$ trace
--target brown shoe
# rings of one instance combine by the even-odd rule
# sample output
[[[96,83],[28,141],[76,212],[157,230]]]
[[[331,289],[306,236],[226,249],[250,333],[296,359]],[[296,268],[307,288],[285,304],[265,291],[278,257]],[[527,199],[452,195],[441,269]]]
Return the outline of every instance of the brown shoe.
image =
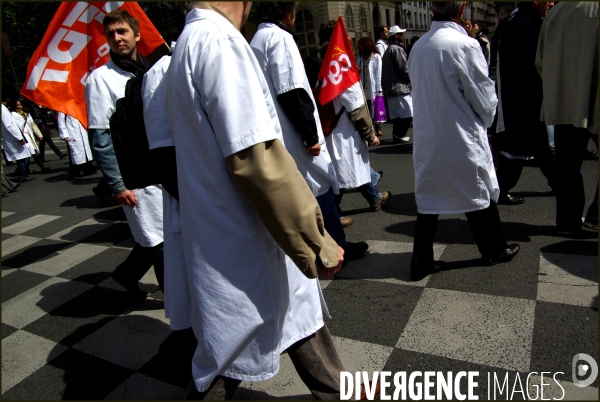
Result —
[[[348,227],[353,224],[353,219],[348,217],[340,217],[340,220],[342,227]]]
[[[369,387],[371,390],[374,385],[375,390],[373,394],[373,398],[372,399],[368,398],[364,384],[363,383],[362,388],[360,400],[375,400],[379,399],[380,393],[380,381],[377,381],[375,385],[372,381],[370,382],[369,383]]]
[[[384,203],[391,197],[391,192],[389,191],[385,191],[383,192],[382,193],[382,198],[378,203],[373,206],[372,205],[372,210],[375,212],[379,210]]]

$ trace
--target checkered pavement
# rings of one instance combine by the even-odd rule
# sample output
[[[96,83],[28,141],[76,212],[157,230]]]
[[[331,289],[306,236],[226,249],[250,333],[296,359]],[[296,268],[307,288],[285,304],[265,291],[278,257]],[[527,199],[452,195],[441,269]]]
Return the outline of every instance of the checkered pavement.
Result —
[[[567,399],[598,399],[598,380],[587,388],[574,387],[571,377],[571,361],[578,352],[598,358],[598,238],[575,240],[552,238],[541,232],[542,246],[527,245],[513,262],[492,267],[479,267],[477,251],[471,241],[436,244],[435,257],[447,261],[448,270],[414,283],[408,280],[412,242],[369,240],[370,252],[363,260],[349,263],[335,279],[320,281],[333,319],[326,322],[348,371],[479,371],[479,399],[488,399],[487,374],[500,377],[509,373],[511,391],[517,375],[524,383],[528,373],[536,371],[529,382],[530,395],[535,395],[535,383],[539,385],[541,372],[564,372],[557,376]],[[87,219],[72,226],[72,221],[61,226],[62,216],[42,215],[25,216],[2,210],[2,399],[182,399],[189,377],[177,352],[177,342],[164,316],[162,294],[151,271],[141,281],[150,295],[146,301],[134,304],[123,289],[109,277],[113,269],[126,258],[133,243],[127,223],[119,220]],[[299,378],[286,354],[282,356],[281,374],[266,382],[241,384],[235,399],[313,399]],[[469,232],[464,216],[441,217],[438,232]],[[544,398],[560,398],[562,390],[546,374]],[[57,232],[48,234],[50,225]],[[518,392],[512,398],[523,399]]]

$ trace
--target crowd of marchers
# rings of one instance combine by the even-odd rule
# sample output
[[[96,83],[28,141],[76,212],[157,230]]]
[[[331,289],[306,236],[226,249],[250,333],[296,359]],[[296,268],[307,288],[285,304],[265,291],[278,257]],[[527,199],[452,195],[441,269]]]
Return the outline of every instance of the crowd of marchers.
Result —
[[[417,282],[444,269],[444,262],[435,260],[433,249],[439,215],[465,213],[484,266],[509,262],[519,253],[520,245],[507,242],[496,204],[519,205],[525,200],[510,194],[528,160],[535,160],[557,197],[556,230],[566,236],[578,236],[584,228],[597,231],[597,196],[584,216],[585,198],[580,168],[590,139],[598,141],[597,78],[598,4],[593,2],[524,2],[503,22],[492,42],[464,16],[466,2],[433,2],[431,29],[405,50],[404,28],[379,26],[377,40],[360,38],[354,66],[339,70],[359,77],[335,93],[330,105],[337,122],[324,130],[318,93],[323,84],[319,73],[330,46],[338,46],[335,20],[323,24],[319,32],[320,49],[303,61],[293,32],[297,2],[257,3],[258,30],[249,44],[240,33],[252,6],[249,2],[178,3],[180,35],[171,52],[151,66],[136,47],[141,38],[138,21],[122,9],[108,13],[102,22],[111,54],[107,64],[92,71],[86,82],[88,129],[79,151],[69,143],[74,165],[91,170],[92,155],[104,177],[94,191],[100,199],[113,198],[122,205],[136,243],[130,255],[111,275],[139,301],[147,297],[137,283],[152,266],[165,296],[165,314],[173,331],[192,331],[198,344],[190,359],[192,379],[185,397],[189,399],[230,399],[241,381],[263,381],[277,375],[281,353],[287,352],[302,380],[317,399],[340,399],[340,372],[345,370],[323,318],[330,316],[317,278],[333,278],[348,261],[360,259],[369,250],[367,242],[348,242],[343,227],[352,223],[339,207],[345,190],[357,187],[373,211],[379,211],[392,194],[376,188],[383,173],[370,165],[368,148],[380,145],[381,123],[392,123],[394,143],[406,144],[411,123],[417,211],[410,279]],[[172,153],[173,170],[163,184],[127,189],[112,144],[109,119],[129,80],[142,71],[143,120],[150,150]],[[28,162],[30,155],[45,169],[33,136],[48,140],[42,129],[36,131],[33,108],[27,115],[19,98],[3,110],[3,142],[7,160],[16,161],[20,181],[31,180]],[[61,116],[68,141],[83,131],[66,116]],[[497,81],[490,79],[490,65],[497,69]]]

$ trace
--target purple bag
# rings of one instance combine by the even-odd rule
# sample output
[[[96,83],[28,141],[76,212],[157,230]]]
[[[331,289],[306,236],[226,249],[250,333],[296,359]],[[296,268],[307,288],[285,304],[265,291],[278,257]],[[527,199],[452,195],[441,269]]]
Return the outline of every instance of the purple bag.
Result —
[[[376,123],[383,123],[387,121],[387,116],[384,99],[382,95],[376,95],[373,100],[373,121]]]

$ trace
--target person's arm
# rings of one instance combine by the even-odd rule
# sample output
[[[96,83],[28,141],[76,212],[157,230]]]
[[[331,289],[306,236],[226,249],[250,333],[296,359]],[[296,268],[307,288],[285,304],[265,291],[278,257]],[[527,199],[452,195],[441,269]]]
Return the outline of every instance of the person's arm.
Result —
[[[277,98],[286,115],[301,137],[308,152],[314,156],[318,155],[320,150],[317,126],[314,116],[315,107],[312,100],[307,92],[303,87],[306,77],[302,60],[298,49],[291,36],[284,33],[274,35],[267,50],[267,56],[274,88],[277,94]]]
[[[112,141],[109,129],[94,129],[92,128],[88,130],[89,145],[94,158],[113,194],[115,196],[128,191],[123,182],[114,150]]]
[[[348,116],[359,135],[371,145],[379,145],[379,141],[375,134],[371,117],[364,99],[364,94],[359,81],[336,97],[341,105],[348,111]]]
[[[227,157],[227,168],[233,180],[245,198],[255,211],[261,221],[277,243],[307,277],[314,278],[318,276],[331,277],[339,271],[343,257],[343,251],[325,230],[322,213],[316,199],[298,170],[293,159],[278,139],[257,144]]]
[[[24,138],[22,132],[14,121],[11,113],[6,106],[2,105],[2,125],[6,128],[6,132],[10,135],[11,138],[5,138],[11,142],[17,142],[23,145],[25,144]]]
[[[314,116],[315,109],[311,98],[304,88],[296,88],[284,93],[277,95],[277,99],[282,107],[286,115],[289,119],[300,135],[307,149],[319,144],[319,140],[316,122]]]
[[[490,127],[493,121],[496,109],[497,101],[497,97],[495,92],[494,83],[488,76],[487,64],[480,49],[479,44],[475,42],[473,45],[469,45],[461,60],[457,63],[459,80],[461,81],[465,99],[479,117],[485,127]]]
[[[69,134],[66,125],[66,116],[63,112],[59,112],[57,118],[58,133],[60,138],[65,141],[69,141]]]

